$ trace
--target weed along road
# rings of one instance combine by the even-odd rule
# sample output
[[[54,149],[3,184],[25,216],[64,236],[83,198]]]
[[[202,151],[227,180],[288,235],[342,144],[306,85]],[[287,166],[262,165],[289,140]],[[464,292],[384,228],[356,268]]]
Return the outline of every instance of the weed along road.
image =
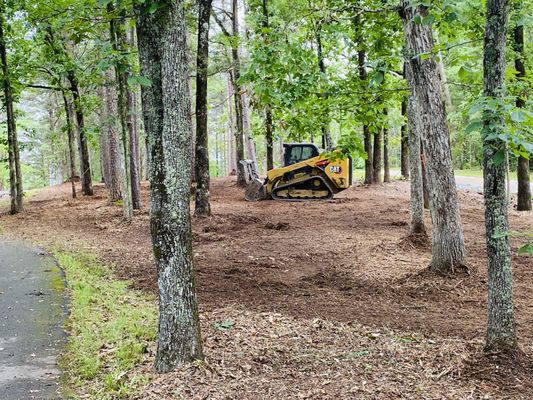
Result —
[[[2,242],[0,248],[0,398],[4,400],[51,399],[60,399],[58,376],[57,358],[65,340],[65,334],[62,327],[66,314],[66,303],[62,273],[53,260],[37,250],[18,243]]]

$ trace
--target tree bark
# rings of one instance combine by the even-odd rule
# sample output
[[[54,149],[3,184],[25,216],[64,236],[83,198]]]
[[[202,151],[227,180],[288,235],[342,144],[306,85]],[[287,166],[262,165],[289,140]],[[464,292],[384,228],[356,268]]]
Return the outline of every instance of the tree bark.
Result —
[[[364,184],[371,184],[374,182],[373,171],[373,159],[372,136],[368,126],[369,125],[363,124],[364,149],[366,154],[365,165],[365,171]],[[357,54],[358,60],[358,67],[359,77],[364,86],[367,80],[367,72],[365,66],[366,58],[366,54],[363,46],[365,42],[362,35],[362,30],[359,25],[360,25],[359,17],[356,17],[354,21],[354,25],[358,34],[356,41],[358,48]]]
[[[15,214],[23,211],[23,194],[22,177],[18,142],[16,126],[16,119],[13,104],[13,91],[10,79],[10,72],[7,57],[6,43],[4,34],[5,18],[5,4],[3,0],[0,3],[0,55],[2,66],[4,101],[7,117],[8,154],[9,162],[10,190],[11,200],[10,213]]]
[[[401,108],[401,114],[406,118],[406,122],[402,124],[401,129],[401,155],[400,159],[401,163],[401,174],[405,179],[409,179],[409,145],[408,122],[408,97],[404,96],[402,99]]]
[[[207,100],[208,78],[209,38],[209,28],[212,0],[199,0],[198,23],[196,90],[196,126],[195,167],[196,186],[195,201],[195,215],[201,217],[211,216],[210,197],[209,149],[208,142],[208,117]]]
[[[233,91],[235,107],[236,129],[236,141],[235,141],[237,176],[237,185],[242,186],[246,186],[244,166],[239,162],[244,159],[244,132],[243,109],[243,104],[241,92],[241,88],[239,83],[240,79],[240,64],[239,45],[238,4],[238,0],[232,0],[232,10],[231,17],[233,42],[231,51],[233,63],[233,72],[232,77]]]
[[[139,134],[136,121],[137,117],[135,94],[133,90],[128,87],[126,92],[128,113],[127,120],[127,124],[129,135],[129,146],[130,168],[131,193],[132,199],[132,206],[135,211],[141,209],[141,188],[140,184],[141,180],[140,152],[139,145]]]
[[[496,162],[495,158],[497,154],[505,154],[507,150],[505,141],[499,139],[498,135],[505,135],[506,129],[504,119],[500,112],[486,110],[483,115],[483,153],[485,217],[488,263],[488,323],[486,343],[485,347],[487,351],[517,349],[513,303],[512,270],[508,233],[509,229],[508,220],[506,190],[506,166],[504,162]],[[493,99],[503,98],[504,94],[506,37],[509,8],[509,0],[487,0],[486,22],[484,42],[484,96]]]
[[[103,135],[105,135],[108,147],[108,153],[107,157],[109,162],[108,177],[106,183],[109,193],[110,201],[115,202],[122,199],[122,182],[125,178],[121,176],[121,166],[123,162],[121,158],[120,145],[118,135],[116,122],[117,108],[117,102],[116,89],[114,85],[113,73],[111,68],[105,73],[108,81],[104,91],[104,124],[103,126],[104,130]]]
[[[373,171],[372,175],[373,179],[372,183],[381,183],[381,173],[382,153],[381,155],[382,141],[383,133],[381,129],[379,129],[374,133],[373,154]]]
[[[420,148],[421,135],[420,128],[419,115],[416,109],[416,101],[415,96],[411,94],[408,100],[408,133],[410,180],[410,189],[411,197],[410,201],[411,217],[410,233],[414,235],[426,235],[426,230],[424,220],[424,203],[422,167]]]
[[[423,196],[424,206],[425,210],[430,208],[429,203],[429,185],[427,177],[426,160],[422,143],[422,141],[420,141],[420,148],[419,152],[421,160],[422,173],[423,189]],[[421,134],[420,137],[422,136]]]
[[[141,177],[142,173],[141,156],[139,130],[138,124],[137,101],[135,90],[127,86],[127,90],[126,94],[127,98],[127,107],[128,111],[127,116],[127,123],[129,135],[130,174],[132,201],[132,206],[134,210],[140,210],[142,205],[141,198]],[[130,34],[126,36],[126,41],[129,48],[135,49],[136,47],[134,29],[130,29]],[[126,74],[126,84],[130,74]]]
[[[517,211],[528,211],[532,210],[531,191],[530,180],[529,159],[519,155],[517,169],[518,188]],[[515,68],[517,72],[516,77],[518,81],[525,79],[526,75],[524,44],[524,26],[517,23],[513,31],[513,48],[515,52]],[[520,108],[525,108],[526,96],[527,93],[520,93],[517,98],[516,102],[516,106]]]
[[[272,114],[270,108],[271,107],[267,107],[265,111],[265,117],[266,139],[266,153],[267,171],[274,169],[273,157],[274,159],[273,150],[273,129]]]
[[[386,183],[390,183],[390,170],[389,157],[388,134],[388,129],[385,125],[382,129],[383,133],[383,158],[384,174],[383,181]],[[387,111],[385,108],[384,112],[385,118],[387,115]]]
[[[228,105],[228,130],[229,136],[227,141],[228,147],[228,156],[227,160],[228,174],[231,175],[235,175],[237,172],[237,167],[235,147],[235,139],[237,135],[236,132],[235,114],[233,111],[233,88],[232,83],[233,79],[230,72],[228,75],[227,87]]]
[[[437,65],[433,56],[423,60],[419,55],[423,53],[431,53],[433,49],[432,25],[414,23],[415,14],[423,18],[428,15],[427,8],[421,5],[416,7],[410,6],[407,0],[401,0],[401,15],[403,19],[404,31],[407,53],[407,61],[410,65],[410,80],[409,85],[415,96],[417,109],[422,117],[421,122],[422,141],[427,162],[426,169],[429,186],[429,202],[432,220],[432,259],[430,269],[435,272],[446,273],[453,273],[456,267],[464,267],[466,263],[466,254],[458,204],[457,193],[453,171],[449,138],[449,134]]]
[[[73,129],[72,122],[73,110],[71,105],[67,98],[65,90],[62,90],[62,96],[63,100],[67,126],[68,149],[69,159],[69,167],[71,186],[72,194],[72,198],[77,198],[75,183],[76,171],[75,144],[75,134]]]
[[[322,147],[328,151],[332,150],[333,147],[331,133],[329,123],[329,118],[327,108],[325,114],[326,120],[321,127],[322,137]],[[317,56],[319,69],[321,73],[324,80],[326,79],[326,68],[323,54],[322,45],[322,41],[320,31],[321,27],[320,25],[317,29],[315,36],[317,45]],[[327,99],[327,95],[324,94],[320,97]]]
[[[257,161],[255,149],[255,145],[251,134],[252,128],[249,109],[246,93],[242,93],[243,109],[243,114],[245,137],[246,145],[247,149],[247,153],[248,159],[252,160],[257,166]]]
[[[85,125],[83,109],[81,99],[77,77],[73,69],[67,72],[67,78],[69,82],[74,101],[76,121],[77,121],[79,145],[80,157],[80,176],[82,184],[82,193],[87,196],[92,196],[93,194],[92,178],[89,155],[86,130]]]
[[[164,373],[174,369],[184,362],[203,358],[198,311],[194,280],[190,207],[190,195],[192,122],[190,116],[191,110],[185,17],[183,0],[168,2],[162,7],[154,0],[150,0],[135,6],[141,73],[151,81],[151,87],[142,87],[143,112],[150,153],[151,214],[150,220],[153,249],[158,272],[159,298],[159,323],[155,369]],[[156,6],[155,12],[147,12],[151,6]]]

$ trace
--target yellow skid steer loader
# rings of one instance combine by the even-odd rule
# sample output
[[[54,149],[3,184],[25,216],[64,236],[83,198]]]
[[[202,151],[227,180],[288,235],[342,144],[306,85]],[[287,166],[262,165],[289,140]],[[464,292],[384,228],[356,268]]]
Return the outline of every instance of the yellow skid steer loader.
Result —
[[[330,199],[337,193],[352,186],[352,157],[343,157],[336,151],[320,155],[318,148],[314,144],[302,143],[285,143],[284,148],[284,167],[273,169],[267,172],[267,176],[264,182],[259,179],[256,167],[252,160],[242,160],[248,185],[245,195],[246,201],[254,201],[268,199],[291,201],[316,200],[325,200]]]

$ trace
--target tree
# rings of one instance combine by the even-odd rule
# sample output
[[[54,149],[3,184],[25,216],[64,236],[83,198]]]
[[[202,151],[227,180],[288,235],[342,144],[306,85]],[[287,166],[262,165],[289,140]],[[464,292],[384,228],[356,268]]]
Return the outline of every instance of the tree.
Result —
[[[65,114],[66,122],[66,127],[68,142],[69,165],[72,196],[72,198],[77,198],[75,183],[76,172],[75,143],[75,136],[72,121],[73,112],[71,103],[68,100],[65,89],[61,90],[62,95]]]
[[[142,87],[143,114],[150,156],[151,211],[150,216],[151,232],[155,259],[158,272],[159,298],[159,325],[155,366],[158,372],[168,372],[184,362],[203,358],[197,303],[194,281],[191,224],[189,198],[190,194],[191,158],[190,146],[192,135],[191,107],[190,100],[187,38],[183,0],[176,0],[163,3],[153,0],[135,4],[139,53],[142,76],[150,80],[151,85]]]
[[[483,114],[483,156],[485,217],[488,263],[488,328],[485,348],[490,351],[515,349],[517,346],[513,305],[512,274],[509,239],[507,233],[509,228],[508,221],[506,187],[506,166],[503,160],[507,150],[506,142],[500,138],[506,136],[506,128],[501,110],[493,109],[486,109]],[[504,93],[506,35],[508,24],[509,0],[488,0],[486,8],[486,23],[484,41],[484,95],[488,100],[503,101]]]
[[[315,34],[317,50],[317,58],[320,74],[321,80],[326,80],[326,68],[323,51],[322,39],[321,30],[323,25],[319,24],[315,29]],[[325,119],[326,119],[321,127],[322,139],[322,147],[328,151],[332,150],[333,146],[330,128],[330,123],[327,108],[325,111]],[[321,95],[321,97],[327,99],[327,95]]]
[[[411,214],[410,235],[426,235],[424,219],[424,201],[422,169],[420,146],[420,127],[419,114],[416,109],[416,100],[414,94],[410,93],[408,100],[408,131],[410,182],[410,191],[411,195],[410,202]]]
[[[231,34],[225,27],[223,21],[219,19],[215,12],[213,16],[226,38],[230,40],[232,67],[231,65],[232,72],[230,75],[232,87],[235,111],[235,123],[236,127],[235,134],[235,146],[237,173],[237,185],[246,186],[244,166],[240,162],[244,157],[244,130],[243,107],[242,93],[240,83],[241,73],[239,25],[238,6],[238,0],[232,0],[232,12],[225,12],[225,15],[229,16],[231,24]]]
[[[209,39],[209,31],[212,0],[199,0],[198,5],[198,33],[197,56],[196,89],[196,121],[195,172],[196,182],[195,205],[195,215],[205,217],[211,215],[210,200],[210,185],[209,162],[207,99],[208,79]]]
[[[121,184],[122,188],[123,215],[126,220],[130,220],[133,216],[132,184],[130,166],[131,166],[130,149],[130,140],[132,135],[131,130],[132,126],[128,122],[128,108],[127,95],[128,87],[127,64],[121,56],[125,51],[124,47],[126,43],[125,32],[125,27],[122,18],[116,16],[114,4],[111,0],[107,5],[107,11],[110,18],[109,25],[109,34],[113,50],[117,56],[113,61],[117,91],[117,106],[120,125],[121,130],[119,151]]]
[[[368,124],[363,124],[364,148],[366,154],[365,163],[365,173],[364,184],[370,184],[374,182],[374,172],[372,140],[372,136]],[[357,56],[358,60],[359,78],[366,87],[367,73],[365,65],[366,59],[366,54],[364,48],[364,40],[361,32],[362,30],[359,26],[359,21],[357,17],[354,24],[359,33],[357,38],[358,48]]]
[[[433,41],[430,19],[427,7],[423,5],[412,6],[405,0],[400,2],[400,12],[403,20],[406,51],[406,60],[409,64],[409,85],[415,98],[417,110],[421,116],[420,127],[424,152],[427,163],[426,170],[429,187],[429,202],[432,220],[432,258],[430,269],[435,272],[444,273],[452,273],[456,268],[466,266],[466,254],[459,212],[457,195],[451,157],[448,127],[436,61],[432,55]],[[417,23],[414,19],[424,19],[429,22]],[[430,57],[421,57],[425,53]]]
[[[409,179],[409,145],[408,122],[407,123],[408,115],[408,96],[403,96],[401,103],[401,112],[402,116],[406,119],[406,122],[402,124],[401,129],[401,140],[400,147],[401,145],[400,154],[401,152],[400,158],[401,174],[405,179]]]
[[[383,133],[382,129],[378,128],[374,133],[373,152],[372,161],[373,159],[373,171],[372,175],[373,179],[372,183],[381,183],[382,177],[381,173],[382,165],[382,151]]]
[[[62,74],[64,74],[69,84],[73,99],[77,128],[77,133],[79,145],[80,176],[82,185],[82,193],[87,196],[93,196],[92,178],[89,154],[87,133],[85,123],[85,118],[76,67],[72,60],[61,39],[57,39],[54,31],[51,25],[45,23],[43,28],[45,32],[45,41],[55,57],[57,64],[53,66]]]
[[[528,211],[532,210],[530,178],[529,166],[530,160],[522,155],[518,156],[517,174],[518,188],[517,211]],[[515,52],[515,68],[517,72],[516,78],[519,82],[524,80],[526,77],[526,69],[524,45],[524,24],[520,21],[515,21],[515,26],[512,33],[513,43],[513,48]],[[525,108],[526,106],[525,97],[527,92],[524,91],[517,96],[516,105],[519,108]],[[520,2],[516,3],[520,6]]]
[[[123,188],[122,187],[124,179],[121,173],[121,166],[123,163],[120,150],[120,141],[118,136],[116,119],[117,111],[117,100],[115,82],[112,69],[110,67],[106,72],[107,83],[103,90],[103,120],[101,136],[105,145],[101,150],[106,167],[106,186],[109,192],[110,201],[114,202],[122,199]]]
[[[390,183],[390,172],[389,149],[389,136],[386,118],[387,118],[387,111],[388,110],[384,109],[385,124],[382,129],[383,135],[383,167],[384,171],[383,180],[384,183]]]
[[[5,19],[6,9],[4,0],[0,0],[0,57],[2,65],[4,100],[4,105],[6,110],[7,118],[8,146],[9,169],[10,183],[11,206],[10,211],[12,215],[23,211],[23,190],[22,177],[19,148],[17,134],[16,119],[14,109],[13,87],[11,82],[9,64],[8,65],[5,32]]]

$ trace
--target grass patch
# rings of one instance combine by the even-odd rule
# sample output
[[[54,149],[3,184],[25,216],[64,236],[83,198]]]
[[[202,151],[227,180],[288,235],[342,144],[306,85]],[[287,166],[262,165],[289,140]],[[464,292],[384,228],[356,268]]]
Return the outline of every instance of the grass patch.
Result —
[[[30,199],[36,195],[41,189],[30,189],[25,191],[24,192],[24,202],[28,201]],[[9,208],[11,204],[11,199],[8,195],[7,197],[0,199],[0,208]]]
[[[94,256],[55,252],[55,256],[65,272],[71,295],[70,314],[67,327],[71,335],[64,355],[61,360],[61,366],[65,373],[66,386],[71,392],[66,394],[68,398],[114,399],[123,399],[130,398],[148,378],[130,373],[133,368],[148,359],[148,347],[155,341],[157,312],[154,297],[128,288],[128,282],[115,280],[109,268],[100,264]]]
[[[455,176],[466,177],[474,177],[483,178],[483,171],[479,169],[470,169],[466,170],[454,170]],[[517,180],[517,172],[515,171],[510,171],[509,176],[510,176],[510,180]]]

